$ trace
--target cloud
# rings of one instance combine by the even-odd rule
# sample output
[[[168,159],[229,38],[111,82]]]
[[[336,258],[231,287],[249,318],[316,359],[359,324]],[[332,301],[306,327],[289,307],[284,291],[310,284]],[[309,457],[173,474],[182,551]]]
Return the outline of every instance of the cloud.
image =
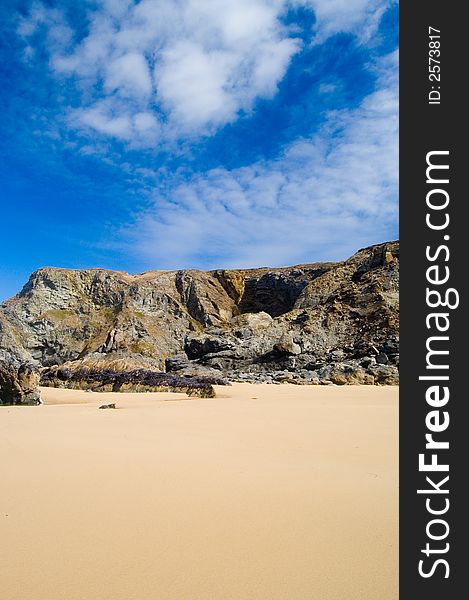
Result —
[[[27,61],[34,57],[35,51],[34,46],[28,44],[28,40],[42,31],[46,31],[47,46],[51,54],[59,51],[71,44],[73,36],[73,30],[68,24],[62,11],[55,8],[50,8],[39,2],[33,2],[28,15],[24,16],[18,18],[17,29],[18,34],[27,44],[25,48],[24,57]]]
[[[107,93],[117,92],[124,97],[149,97],[152,92],[152,85],[149,67],[147,62],[142,54],[134,52],[130,52],[121,56],[110,63],[107,68],[105,77],[104,88]]]
[[[125,106],[121,106],[107,100],[102,100],[94,104],[93,107],[85,109],[76,109],[73,114],[73,120],[70,122],[78,128],[89,127],[98,132],[114,138],[125,140],[137,144],[145,143],[150,146],[156,143],[160,135],[160,124],[153,114],[147,111],[133,112],[129,112]]]
[[[228,88],[228,78],[234,66],[234,58],[222,52],[206,52],[202,46],[193,42],[184,41],[176,44],[162,53],[162,57],[155,68],[155,77],[160,98],[163,105],[176,121],[186,129],[194,129],[209,123],[218,124],[228,122],[234,118],[238,105],[233,95]]]
[[[301,6],[314,10],[317,18],[314,36],[319,40],[339,31],[361,31],[360,36],[374,26],[388,2],[363,0],[179,0],[142,0],[136,3],[125,0],[105,0],[89,10],[86,34],[82,35],[83,25],[68,23],[64,12],[37,2],[33,4],[28,17],[21,19],[17,31],[29,44],[24,56],[31,58],[30,40],[42,26],[46,29],[51,68],[56,77],[75,81],[77,92],[81,94],[81,108],[68,107],[72,126],[142,145],[158,146],[172,140],[210,135],[252,109],[256,100],[272,98],[285,74],[293,56],[300,51],[303,41],[296,37],[293,28],[284,24],[281,18],[290,7]],[[159,138],[155,137],[155,126],[151,135],[142,136],[139,128],[132,124],[139,113],[152,113],[158,124]],[[107,107],[107,116],[103,116],[103,100]]]
[[[315,43],[321,42],[334,33],[339,32],[347,32],[356,34],[363,42],[368,42],[375,31],[384,12],[393,3],[385,0],[294,0],[294,4],[311,7],[316,17],[315,34],[316,32]]]
[[[157,265],[162,268],[252,266],[294,263],[321,258],[344,258],[359,246],[374,243],[396,235],[397,211],[397,147],[398,131],[397,52],[383,58],[379,64],[379,84],[377,90],[366,97],[358,108],[331,113],[321,130],[313,138],[296,140],[288,146],[282,156],[273,161],[262,161],[234,170],[219,168],[195,175],[183,182],[177,182],[164,194],[154,191],[154,207],[141,215],[133,226],[121,232],[134,252],[149,266]]]

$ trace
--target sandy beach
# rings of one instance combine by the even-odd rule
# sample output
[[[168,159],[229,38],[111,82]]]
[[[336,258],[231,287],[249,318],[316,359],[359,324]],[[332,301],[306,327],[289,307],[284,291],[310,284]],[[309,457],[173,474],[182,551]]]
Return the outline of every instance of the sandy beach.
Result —
[[[42,388],[44,407],[0,407],[0,462],[1,484],[0,519],[0,599],[7,600],[397,600],[398,506],[398,388],[234,384],[230,387],[218,387],[216,399],[189,399],[183,394],[104,394]],[[99,404],[116,401],[119,410],[98,410]]]

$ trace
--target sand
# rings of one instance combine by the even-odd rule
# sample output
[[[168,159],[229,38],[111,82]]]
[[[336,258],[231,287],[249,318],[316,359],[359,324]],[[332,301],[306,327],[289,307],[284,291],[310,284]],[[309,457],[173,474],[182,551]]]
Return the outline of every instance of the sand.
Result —
[[[189,399],[183,394],[102,394],[68,390],[43,389],[44,407],[0,407],[0,599],[11,600],[397,600],[398,491],[398,388],[235,384],[231,387],[218,387],[216,399]],[[117,401],[118,410],[97,410],[99,404]]]

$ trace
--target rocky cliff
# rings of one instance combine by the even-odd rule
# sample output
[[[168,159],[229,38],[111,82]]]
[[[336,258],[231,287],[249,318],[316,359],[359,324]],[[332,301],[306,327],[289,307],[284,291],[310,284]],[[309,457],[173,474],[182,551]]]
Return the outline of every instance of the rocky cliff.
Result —
[[[42,367],[66,364],[80,367],[87,362],[104,367],[112,361],[130,359],[145,369],[159,369],[190,375],[221,373],[232,379],[326,381],[338,383],[395,383],[397,379],[398,349],[398,282],[399,242],[390,242],[363,249],[344,262],[305,264],[294,267],[204,271],[152,271],[137,275],[99,269],[77,270],[44,267],[35,272],[19,294],[0,306],[0,358],[18,364],[28,361]]]

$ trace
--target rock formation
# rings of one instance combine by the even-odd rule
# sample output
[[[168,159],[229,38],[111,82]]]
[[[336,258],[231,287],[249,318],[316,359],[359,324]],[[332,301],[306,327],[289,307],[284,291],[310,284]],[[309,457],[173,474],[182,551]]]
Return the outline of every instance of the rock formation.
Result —
[[[19,294],[0,306],[0,357],[18,364],[28,361],[40,367],[52,367],[76,360],[76,370],[87,361],[99,361],[99,368],[113,371],[164,370],[181,376],[200,377],[226,377],[231,380],[382,384],[396,383],[398,375],[398,285],[399,242],[390,242],[363,249],[344,262],[305,264],[294,267],[204,271],[152,271],[137,275],[98,269],[78,270],[43,268],[35,272]]]
[[[0,361],[0,404],[7,405],[37,405],[41,404],[39,389],[40,375],[39,369],[29,364],[23,364],[18,369],[4,361]]]
[[[81,361],[73,361],[58,367],[48,367],[42,372],[41,385],[48,387],[78,389],[101,392],[170,392],[185,393],[191,397],[195,396],[205,398],[215,397],[215,392],[212,384],[224,384],[223,379],[210,381],[208,377],[201,380],[194,378],[189,378],[167,373],[141,369],[116,371],[104,368],[97,369],[82,366]]]

